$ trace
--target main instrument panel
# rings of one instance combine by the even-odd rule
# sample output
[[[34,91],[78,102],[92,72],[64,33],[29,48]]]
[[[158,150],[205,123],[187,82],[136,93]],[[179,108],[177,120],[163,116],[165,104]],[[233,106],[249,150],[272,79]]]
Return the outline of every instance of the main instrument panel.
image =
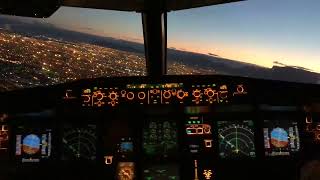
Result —
[[[288,84],[267,81],[258,83],[254,80],[225,78],[190,78],[186,77],[153,81],[127,78],[113,79],[109,81],[98,79],[92,82],[81,82],[56,88],[56,94],[44,93],[42,89],[34,90],[37,95],[33,100],[36,105],[32,107],[28,98],[23,101],[31,107],[15,105],[15,110],[2,113],[0,117],[0,167],[6,169],[6,164],[12,164],[13,175],[8,168],[7,175],[0,178],[7,180],[11,178],[20,179],[26,177],[36,179],[71,179],[101,179],[134,180],[138,179],[153,180],[221,180],[238,178],[243,179],[296,179],[299,175],[299,168],[303,163],[317,155],[315,149],[320,148],[320,109],[317,103],[310,102],[308,97],[295,96],[306,85]],[[36,178],[33,171],[38,168],[42,170]],[[45,102],[44,94],[55,101]],[[18,97],[15,93],[7,99],[13,100]],[[312,92],[318,92],[311,88],[310,97],[316,98]],[[265,175],[257,178],[256,173]],[[53,174],[49,178],[46,174]],[[266,173],[266,169],[271,169]]]

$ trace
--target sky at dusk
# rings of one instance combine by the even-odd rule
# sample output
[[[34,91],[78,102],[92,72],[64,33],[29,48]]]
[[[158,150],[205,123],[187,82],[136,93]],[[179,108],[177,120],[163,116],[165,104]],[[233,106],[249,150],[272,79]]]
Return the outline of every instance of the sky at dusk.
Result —
[[[186,50],[208,54],[211,53],[227,58],[257,64],[262,66],[271,67],[274,61],[278,61],[290,65],[300,66],[320,72],[320,0],[249,0],[248,1],[179,11],[168,13],[168,47]],[[143,36],[141,20],[141,14],[134,12],[124,12],[61,7],[53,16],[46,20],[51,23],[64,28],[84,32],[105,36],[110,36],[134,41],[143,42]]]

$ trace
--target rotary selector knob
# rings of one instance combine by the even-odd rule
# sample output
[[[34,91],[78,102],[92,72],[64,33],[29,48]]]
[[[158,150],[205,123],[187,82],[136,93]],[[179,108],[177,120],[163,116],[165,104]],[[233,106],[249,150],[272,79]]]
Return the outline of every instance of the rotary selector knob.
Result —
[[[145,99],[146,97],[146,96],[145,92],[139,92],[138,94],[138,98],[141,100]]]
[[[215,94],[216,90],[214,90],[210,88],[209,88],[207,89],[206,90],[206,94],[209,98],[213,98]]]
[[[177,98],[182,100],[185,96],[186,98],[186,92],[185,92],[182,90],[178,90],[176,93]]]
[[[166,99],[170,99],[171,98],[171,94],[170,90],[164,90],[163,95],[164,98]]]
[[[109,97],[111,101],[116,101],[118,98],[118,93],[114,91],[113,91],[111,92],[110,92],[108,97]]]
[[[132,92],[128,92],[127,95],[127,99],[129,100],[133,100],[134,98],[134,93]]]
[[[90,95],[82,95],[83,99],[83,102],[87,103],[90,102],[91,98]]]
[[[101,91],[97,91],[95,94],[95,96],[99,102],[100,101],[103,100],[104,96],[104,95]]]
[[[197,90],[193,90],[193,96],[196,98],[200,98],[201,94],[201,90],[195,89]]]

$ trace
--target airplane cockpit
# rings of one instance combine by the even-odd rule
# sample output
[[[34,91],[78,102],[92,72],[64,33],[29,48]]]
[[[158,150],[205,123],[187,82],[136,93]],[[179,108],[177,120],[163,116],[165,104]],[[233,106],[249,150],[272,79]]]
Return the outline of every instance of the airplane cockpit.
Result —
[[[204,0],[160,0],[156,1],[138,0],[93,0],[89,1],[75,0],[32,0],[28,1],[2,0],[0,7],[0,180],[28,179],[39,180],[64,180],[68,179],[91,180],[222,180],[238,179],[253,180],[259,179],[272,180],[311,180],[320,178],[320,72],[317,35],[311,33],[317,32],[320,2],[307,3],[298,1]]]

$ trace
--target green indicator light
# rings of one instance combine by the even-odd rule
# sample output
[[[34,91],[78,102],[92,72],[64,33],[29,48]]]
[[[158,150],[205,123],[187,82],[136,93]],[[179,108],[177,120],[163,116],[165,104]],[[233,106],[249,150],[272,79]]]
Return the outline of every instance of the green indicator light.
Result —
[[[192,121],[194,125],[196,122],[196,121]]]
[[[200,121],[197,121],[198,124],[200,124]]]
[[[188,121],[188,124],[191,124],[191,121]]]

